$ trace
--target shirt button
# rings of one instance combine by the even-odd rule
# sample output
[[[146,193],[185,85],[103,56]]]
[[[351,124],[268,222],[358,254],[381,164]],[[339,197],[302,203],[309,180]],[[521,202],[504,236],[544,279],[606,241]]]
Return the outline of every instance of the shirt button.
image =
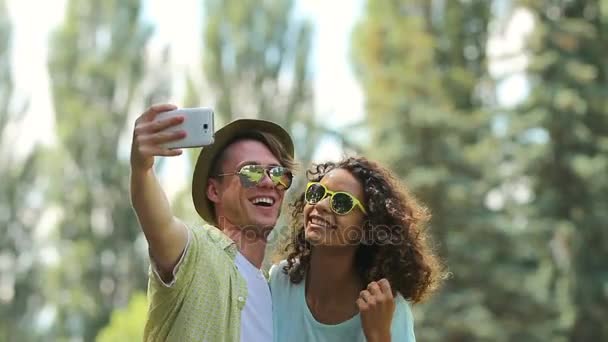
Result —
[[[244,302],[245,300],[246,299],[242,296],[240,296],[236,299],[240,302]]]

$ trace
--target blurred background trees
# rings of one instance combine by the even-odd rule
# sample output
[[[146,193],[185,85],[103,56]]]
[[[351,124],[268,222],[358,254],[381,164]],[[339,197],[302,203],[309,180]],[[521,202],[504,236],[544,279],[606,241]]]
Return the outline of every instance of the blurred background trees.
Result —
[[[51,332],[47,337],[81,336],[86,340],[93,340],[99,329],[106,324],[113,309],[125,305],[134,291],[145,287],[146,279],[145,242],[142,238],[128,197],[129,171],[128,159],[120,151],[128,121],[127,115],[136,97],[146,70],[145,47],[152,32],[151,26],[141,21],[141,4],[139,0],[119,1],[69,0],[65,20],[52,36],[50,44],[49,71],[52,83],[51,88],[55,107],[59,152],[55,161],[48,169],[57,168],[52,188],[47,195],[47,201],[62,208],[57,224],[56,246],[61,252],[61,263],[49,273],[44,291],[53,304],[57,312]]]
[[[12,73],[12,24],[8,14],[5,0],[0,0],[0,233],[0,341],[21,340],[26,341],[40,335],[31,330],[32,322],[38,322],[40,311],[45,307],[46,299],[41,293],[44,287],[43,272],[54,263],[51,243],[45,240],[46,232],[50,226],[44,221],[48,217],[43,193],[51,180],[42,172],[51,160],[50,153],[37,146],[30,151],[15,143],[21,136],[23,129],[23,114],[26,110],[28,103],[15,94]]]
[[[417,333],[422,340],[554,341],[559,340],[587,341],[608,336],[598,319],[608,314],[607,296],[600,289],[607,284],[607,275],[600,265],[606,254],[606,228],[600,207],[605,207],[605,175],[606,101],[601,94],[606,94],[605,32],[607,27],[598,1],[536,1],[520,2],[536,20],[524,52],[532,58],[526,71],[532,91],[520,108],[508,112],[494,97],[498,80],[490,78],[486,53],[492,18],[492,2],[370,1],[353,37],[355,67],[366,93],[366,109],[373,142],[368,153],[382,159],[395,170],[433,211],[432,229],[452,274],[441,293],[419,310]],[[488,204],[497,196],[508,203],[499,206]],[[495,131],[498,126],[509,133],[502,136]],[[593,198],[596,190],[602,192],[601,198]]]
[[[529,211],[529,224],[542,234],[552,261],[553,272],[549,298],[557,303],[560,310],[559,319],[568,338],[573,341],[604,340],[608,338],[608,328],[604,322],[608,316],[608,269],[605,262],[608,256],[608,176],[608,101],[606,97],[608,93],[608,3],[604,1],[521,1],[534,15],[537,25],[528,42],[531,61],[527,71],[531,86],[530,95],[517,111],[510,113],[510,138],[515,141],[517,162],[530,178],[535,200]]]
[[[229,122],[238,117],[255,117],[276,122],[294,133],[299,161],[308,165],[314,151],[314,145],[304,143],[314,139],[318,134],[314,119],[310,63],[312,26],[307,20],[295,17],[293,0],[258,1],[220,0],[206,0],[204,8],[207,20],[205,24],[203,36],[203,70],[216,103],[216,111],[220,124]]]
[[[11,66],[11,23],[4,0],[0,0],[0,228],[0,341],[73,340],[139,340],[146,313],[147,248],[128,200],[128,159],[132,118],[152,102],[168,100],[183,106],[214,105],[218,127],[237,117],[256,117],[276,121],[293,132],[300,164],[306,168],[323,147],[316,144],[324,135],[336,136],[390,167],[434,213],[430,226],[439,252],[445,259],[450,275],[442,289],[429,302],[414,307],[417,338],[422,341],[608,341],[605,319],[608,315],[608,226],[608,123],[607,104],[608,4],[606,0],[520,0],[468,1],[378,0],[365,2],[351,38],[351,61],[365,98],[365,125],[337,132],[315,113],[313,52],[314,23],[298,14],[296,1],[200,1],[202,13],[200,73],[191,73],[185,80],[174,77],[168,68],[171,51],[164,49],[161,56],[149,54],[154,24],[144,19],[145,1],[67,0],[65,18],[49,40],[48,68],[56,122],[56,145],[24,151],[15,147],[28,102],[15,94]],[[517,55],[524,56],[525,100],[507,106],[499,95],[509,75],[497,76],[490,68],[497,59],[489,45],[522,10],[535,23]],[[190,201],[189,175],[186,186],[173,202],[179,216],[196,220]],[[184,98],[172,98],[171,84],[186,83]],[[198,151],[190,152],[187,164],[188,176]]]
[[[529,230],[515,229],[512,215],[508,212],[491,210],[485,203],[487,194],[495,189],[512,188],[511,183],[518,181],[517,175],[505,175],[500,170],[509,166],[508,156],[500,150],[503,143],[492,130],[498,105],[493,96],[495,85],[488,72],[487,43],[490,35],[491,1],[462,1],[435,2],[425,1],[370,1],[353,37],[353,58],[366,95],[366,107],[372,139],[368,154],[381,160],[394,170],[431,210],[433,215],[431,226],[438,250],[446,259],[451,276],[440,293],[418,311],[417,334],[421,340],[489,341],[542,340],[550,336],[554,328],[550,307],[521,285],[534,281],[536,289],[546,285],[534,277],[541,272],[535,251],[547,249],[529,237]],[[520,244],[520,240],[528,240],[530,244]]]

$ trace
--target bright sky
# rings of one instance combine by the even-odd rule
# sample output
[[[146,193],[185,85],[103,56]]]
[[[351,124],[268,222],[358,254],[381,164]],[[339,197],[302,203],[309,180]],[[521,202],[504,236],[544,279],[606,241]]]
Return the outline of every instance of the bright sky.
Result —
[[[29,105],[28,114],[22,128],[17,131],[13,132],[24,143],[18,144],[19,152],[28,151],[33,143],[37,140],[46,143],[51,143],[53,139],[53,119],[52,104],[48,93],[49,82],[46,70],[47,40],[47,34],[50,28],[56,25],[62,17],[65,0],[57,0],[40,2],[32,0],[9,0],[7,4],[11,20],[13,32],[12,38],[12,64],[13,76],[15,81],[17,101],[21,103],[27,101]]]

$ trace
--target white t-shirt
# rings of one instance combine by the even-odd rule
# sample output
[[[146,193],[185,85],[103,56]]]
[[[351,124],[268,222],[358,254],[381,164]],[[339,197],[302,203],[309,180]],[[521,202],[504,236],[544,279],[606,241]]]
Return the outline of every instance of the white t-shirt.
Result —
[[[241,313],[241,342],[267,342],[273,340],[272,302],[269,284],[262,271],[249,262],[241,253],[237,253],[235,263],[237,268],[246,281],[247,285],[248,293],[245,305]]]

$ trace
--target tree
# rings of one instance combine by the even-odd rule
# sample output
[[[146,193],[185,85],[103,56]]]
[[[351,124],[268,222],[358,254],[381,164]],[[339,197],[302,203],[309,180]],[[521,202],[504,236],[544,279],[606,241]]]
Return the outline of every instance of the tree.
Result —
[[[227,1],[205,0],[205,12],[208,18],[204,31],[204,51],[202,64],[212,92],[217,98],[216,103],[217,113],[222,122],[226,123],[238,117],[256,117],[277,122],[293,132],[302,141],[315,135],[314,123],[310,65],[311,27],[308,22],[294,18],[292,0],[278,0],[261,2],[251,1]],[[301,161],[306,162],[310,160],[313,152],[308,144],[296,144]]]
[[[131,130],[127,116],[135,99],[147,96],[140,94],[141,83],[146,67],[146,45],[152,31],[150,26],[141,20],[141,4],[139,0],[117,1],[94,1],[72,0],[67,3],[66,20],[53,35],[50,44],[49,66],[61,156],[56,163],[61,169],[63,175],[54,181],[55,186],[49,195],[50,200],[63,208],[58,226],[57,244],[61,254],[61,265],[49,271],[44,293],[56,310],[53,329],[47,336],[56,338],[79,337],[92,341],[100,328],[106,324],[114,307],[126,305],[133,291],[144,288],[147,280],[146,267],[146,245],[131,207],[128,194],[129,170],[128,160],[120,155],[122,135]]]
[[[508,167],[508,157],[502,150],[499,139],[491,130],[494,119],[492,96],[493,84],[487,73],[486,43],[488,39],[491,1],[422,1],[412,0],[404,2],[384,1],[368,1],[365,14],[353,34],[353,57],[356,71],[363,85],[372,140],[368,153],[395,170],[430,209],[433,215],[431,228],[441,254],[446,260],[452,276],[438,295],[426,305],[417,308],[416,315],[419,321],[417,335],[426,340],[480,341],[541,340],[552,333],[553,309],[542,298],[521,284],[533,283],[542,290],[544,278],[537,279],[543,265],[535,243],[520,243],[531,238],[528,232],[514,229],[514,214],[507,210],[492,211],[486,204],[487,195],[495,188],[510,188],[510,179],[505,179],[499,171]]]
[[[253,1],[228,1],[206,0],[205,5],[205,12],[208,19],[204,31],[205,52],[203,56],[204,71],[212,90],[217,97],[217,112],[222,120],[228,122],[237,117],[246,116],[254,116],[292,124],[298,119],[302,119],[302,113],[309,114],[311,110],[311,102],[310,75],[308,62],[311,30],[309,23],[293,19],[293,0],[277,0],[260,3]]]
[[[130,341],[139,341],[143,340],[143,329],[147,316],[148,302],[145,294],[141,293],[137,293],[132,296],[127,308],[116,310],[112,313],[109,325],[104,328],[100,332],[96,339],[97,342]]]
[[[560,309],[559,318],[570,341],[608,340],[608,328],[605,323],[608,312],[608,298],[605,293],[608,280],[605,262],[608,258],[607,214],[608,200],[608,117],[606,113],[608,86],[608,65],[605,60],[608,50],[608,3],[604,1],[546,1],[519,1],[530,10],[536,20],[534,30],[528,41],[527,51],[531,58],[527,73],[532,89],[528,99],[512,116],[511,137],[520,147],[514,154],[523,166],[522,171],[532,179],[531,185],[535,200],[530,215],[535,226],[550,242],[547,247],[552,258],[552,280],[549,296]]]
[[[36,320],[41,304],[41,300],[39,283],[41,270],[44,266],[40,258],[41,242],[36,238],[41,216],[44,210],[44,204],[39,193],[44,190],[44,184],[36,173],[39,167],[45,164],[45,155],[37,145],[25,155],[16,153],[15,143],[19,138],[18,131],[24,117],[27,104],[22,104],[15,100],[14,87],[11,71],[10,47],[11,43],[11,25],[4,0],[0,0],[0,215],[0,226],[2,230],[0,237],[0,308],[0,341],[9,340],[30,340],[36,335],[31,323]]]

